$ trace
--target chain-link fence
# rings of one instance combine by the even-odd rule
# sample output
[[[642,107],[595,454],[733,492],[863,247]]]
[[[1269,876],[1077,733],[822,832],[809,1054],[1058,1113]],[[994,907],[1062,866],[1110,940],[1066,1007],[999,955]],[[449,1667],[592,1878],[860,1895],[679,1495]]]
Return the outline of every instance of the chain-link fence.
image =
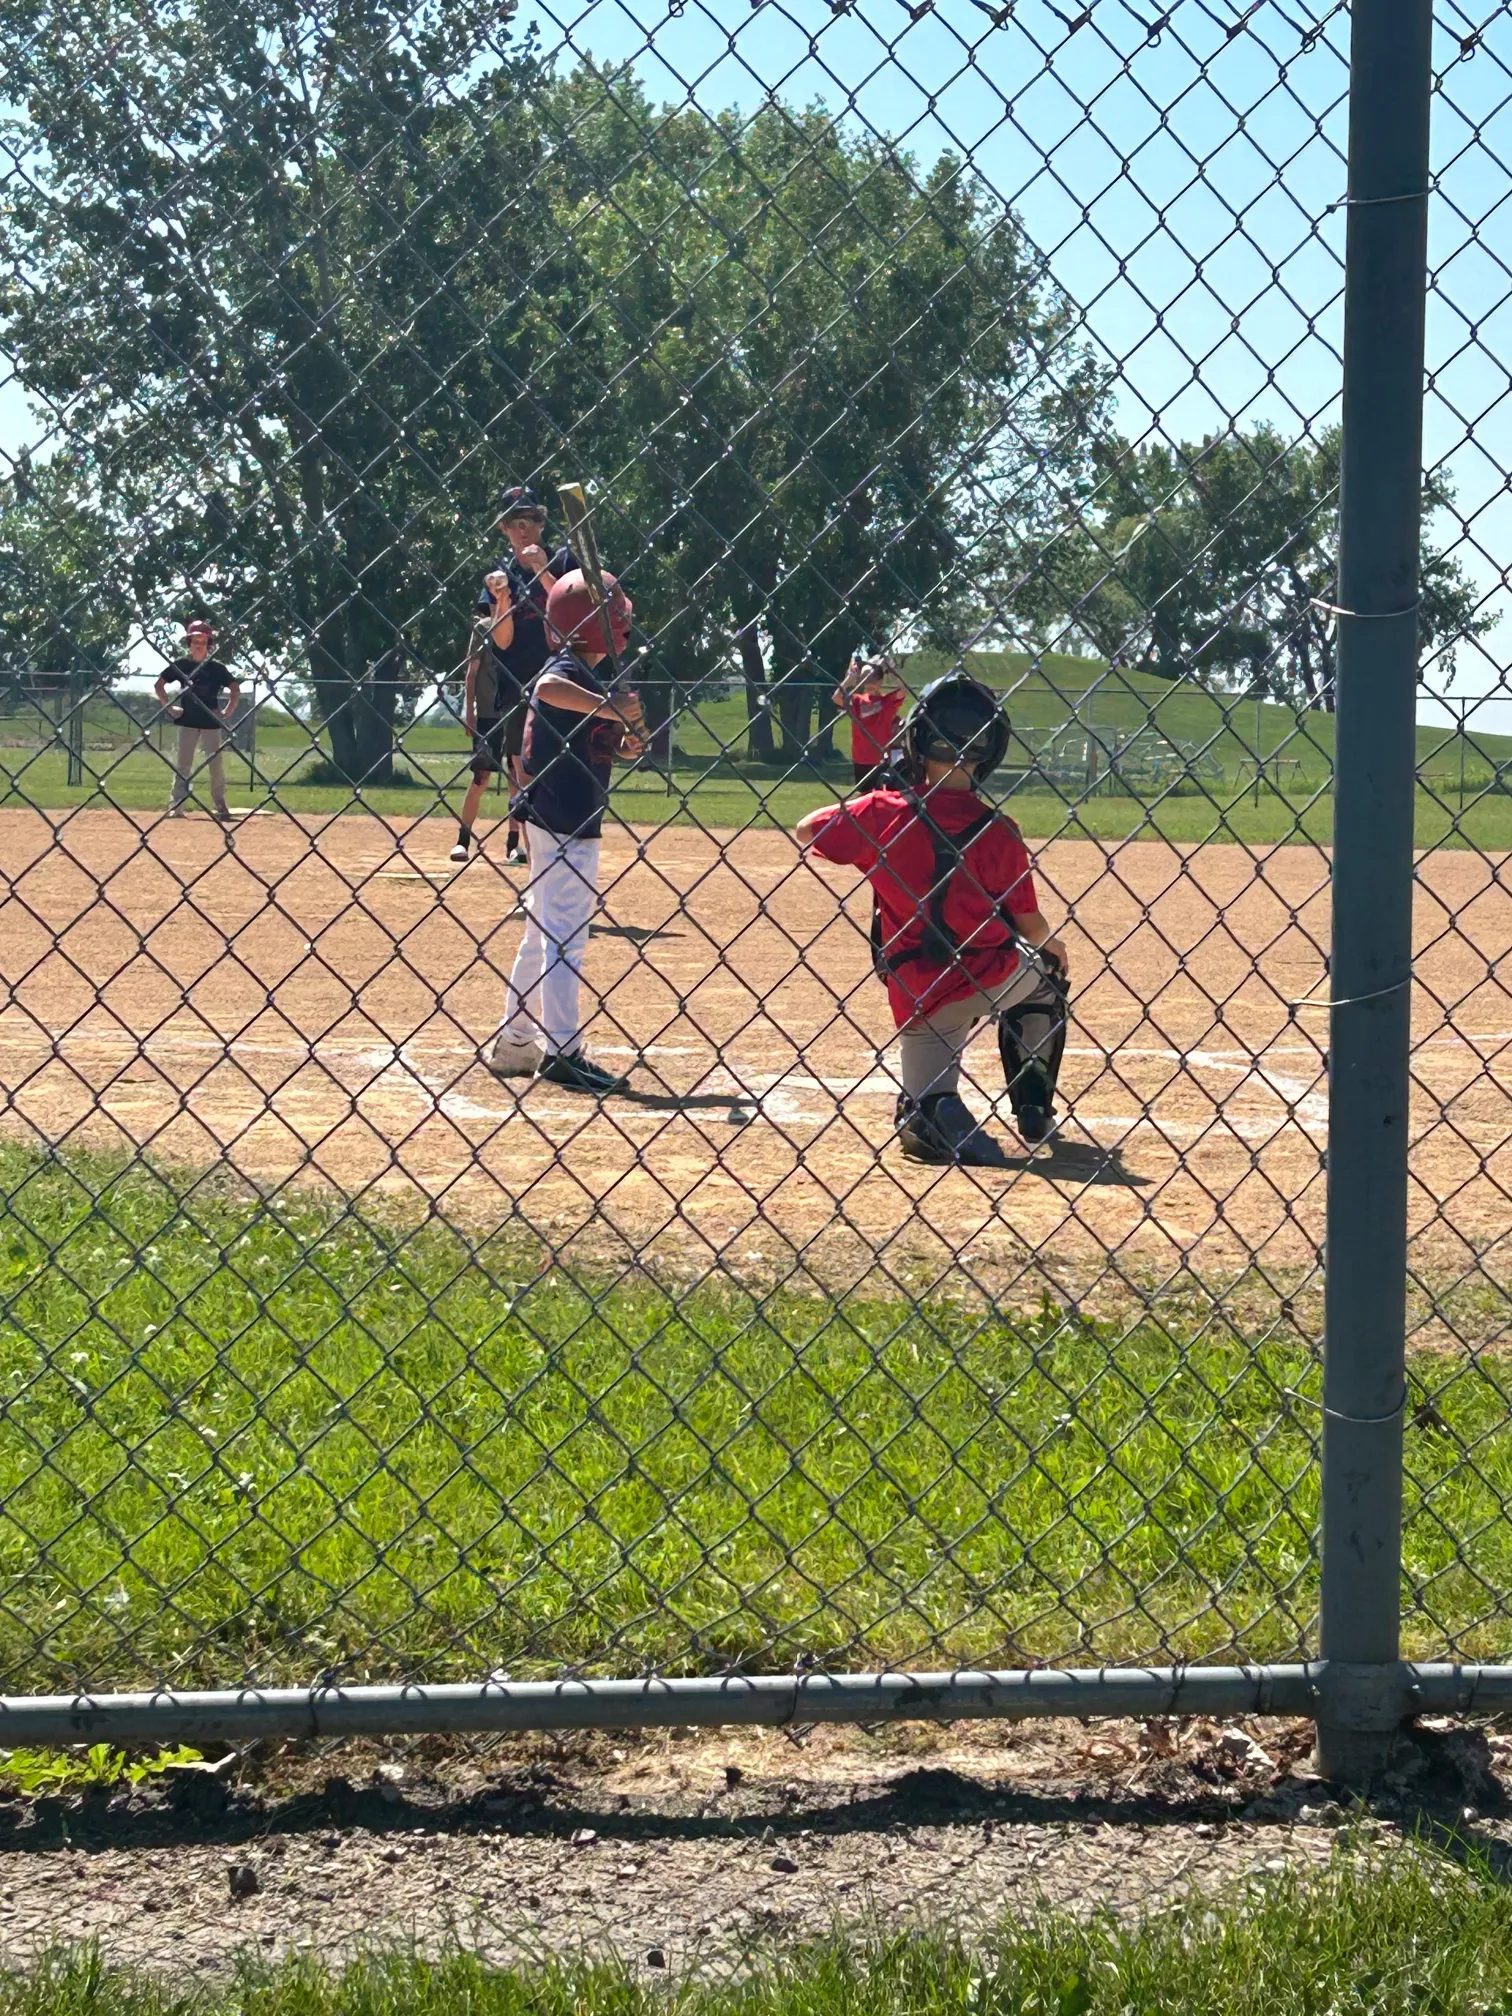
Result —
[[[1396,1588],[1393,1437],[1406,1435],[1401,1644],[1413,1658],[1493,1660],[1507,1648],[1508,888],[1512,715],[1499,666],[1507,505],[1509,30],[1443,6],[1435,36],[1425,452],[1415,451],[1422,214],[1414,8],[1355,24],[1356,145],[1343,6],[854,0],[480,9],[463,0],[309,10],[100,4],[84,16],[5,9],[0,758],[4,1081],[0,1683],[13,1695],[484,1680],[495,1708],[542,1679],[1300,1662],[1318,1655],[1319,1523],[1338,1540],[1332,1660],[1391,1663],[1381,1620],[1348,1621],[1373,1576]],[[1407,1252],[1393,1246],[1393,1173],[1410,1154]],[[1330,1381],[1323,1379],[1323,1233],[1331,1175]],[[1057,957],[1072,989],[1053,1103]],[[370,1726],[413,1726],[413,1696],[369,1704]],[[1340,1449],[1326,1518],[1318,1462],[1325,1418]],[[1417,845],[1412,945],[1400,946],[1409,838]],[[1398,1300],[1410,1284],[1405,1415]]]

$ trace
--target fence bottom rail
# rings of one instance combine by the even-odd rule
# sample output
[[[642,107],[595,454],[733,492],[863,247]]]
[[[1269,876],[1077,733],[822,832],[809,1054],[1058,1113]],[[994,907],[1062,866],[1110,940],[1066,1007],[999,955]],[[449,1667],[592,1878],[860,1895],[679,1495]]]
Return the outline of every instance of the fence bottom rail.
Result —
[[[1463,1714],[1512,1711],[1512,1666],[1398,1663],[1366,1668],[1322,1662],[1276,1665],[732,1676],[350,1687],[319,1683],[306,1688],[0,1698],[0,1746],[225,1742],[240,1746],[259,1738],[390,1736],[698,1726],[761,1725],[993,1718],[1287,1715],[1313,1717],[1333,1729],[1377,1736],[1419,1713]]]

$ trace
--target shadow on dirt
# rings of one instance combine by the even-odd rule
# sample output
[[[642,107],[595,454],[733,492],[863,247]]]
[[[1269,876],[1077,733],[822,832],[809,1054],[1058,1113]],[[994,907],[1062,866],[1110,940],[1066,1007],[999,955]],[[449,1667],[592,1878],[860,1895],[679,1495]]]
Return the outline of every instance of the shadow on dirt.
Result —
[[[631,1795],[534,1762],[500,1769],[488,1784],[464,1794],[424,1777],[406,1788],[377,1776],[367,1785],[330,1775],[321,1787],[278,1799],[203,1769],[176,1774],[170,1784],[121,1793],[15,1800],[0,1806],[0,1855],[43,1853],[66,1846],[139,1850],[207,1840],[231,1845],[278,1836],[335,1837],[356,1831],[401,1839],[408,1833],[511,1836],[559,1844],[622,1846],[666,1842],[762,1840],[777,1845],[805,1834],[885,1836],[933,1826],[1072,1826],[1140,1831],[1243,1823],[1289,1831],[1300,1826],[1342,1829],[1384,1820],[1455,1862],[1512,1883],[1512,1838],[1495,1824],[1512,1816],[1512,1804],[1494,1771],[1484,1729],[1420,1729],[1405,1740],[1396,1766],[1364,1800],[1291,1768],[1276,1772],[1268,1786],[1241,1786],[1190,1767],[1168,1771],[1160,1785],[1096,1788],[1062,1783],[998,1783],[946,1768],[915,1768],[887,1781],[749,1782],[731,1766],[724,1787]]]

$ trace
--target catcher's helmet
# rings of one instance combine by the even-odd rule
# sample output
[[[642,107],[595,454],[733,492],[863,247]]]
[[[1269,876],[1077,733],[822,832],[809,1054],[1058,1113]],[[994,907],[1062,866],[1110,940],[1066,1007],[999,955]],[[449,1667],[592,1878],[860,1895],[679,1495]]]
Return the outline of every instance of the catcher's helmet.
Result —
[[[581,569],[574,569],[559,577],[549,592],[546,609],[547,622],[562,644],[578,651],[602,652],[604,645],[600,607]],[[619,656],[628,648],[633,605],[611,573],[602,576],[607,598],[614,653]]]
[[[917,781],[922,780],[924,764],[929,760],[970,767],[979,783],[1001,764],[1009,747],[1011,731],[1009,717],[989,688],[961,671],[942,676],[924,688],[905,725],[901,739],[907,767]]]

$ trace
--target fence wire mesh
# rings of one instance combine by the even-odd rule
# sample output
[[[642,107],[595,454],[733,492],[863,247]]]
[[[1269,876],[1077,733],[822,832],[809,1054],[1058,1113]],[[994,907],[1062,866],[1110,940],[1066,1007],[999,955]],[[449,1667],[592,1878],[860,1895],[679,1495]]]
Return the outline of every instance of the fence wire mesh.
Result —
[[[373,0],[318,9],[100,1],[84,15],[3,5],[0,629],[4,1307],[0,1325],[0,1685],[10,1692],[342,1678],[1306,1656],[1314,1646],[1347,17],[1340,5],[943,0],[491,7]],[[1512,714],[1496,653],[1505,587],[1510,32],[1445,2],[1438,19],[1419,774],[1405,1643],[1419,1655],[1507,1648],[1508,833]],[[996,694],[1012,733],[981,795],[1022,830],[1038,897],[1008,907],[1064,945],[1073,990],[1055,1133],[1027,1141],[986,1019],[966,1050],[960,1091],[989,1167],[916,1160],[954,1124],[918,1090],[873,961],[866,875],[793,837],[804,815],[854,795],[932,679],[964,669]],[[642,699],[594,849],[541,778],[587,778],[531,700],[529,867],[510,849],[509,708],[488,698],[494,640],[547,653],[532,576],[584,561],[559,495],[573,481],[634,616],[616,687]],[[543,989],[510,999],[529,891],[550,955]],[[609,1086],[575,1083],[580,1038]]]

